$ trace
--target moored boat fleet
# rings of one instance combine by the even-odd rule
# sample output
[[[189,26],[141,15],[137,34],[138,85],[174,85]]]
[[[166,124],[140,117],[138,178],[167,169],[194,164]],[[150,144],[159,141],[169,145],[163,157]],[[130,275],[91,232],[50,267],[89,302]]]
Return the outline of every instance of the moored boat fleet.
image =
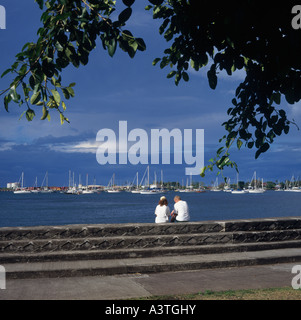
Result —
[[[171,190],[182,193],[203,193],[208,191],[213,192],[225,192],[233,194],[264,194],[267,190],[266,185],[263,180],[257,178],[257,174],[255,171],[252,177],[251,182],[243,183],[243,188],[237,174],[236,184],[231,184],[229,178],[223,183],[219,184],[217,178],[211,187],[206,187],[195,184],[192,183],[192,178],[190,175],[190,185],[187,178],[186,188],[183,183],[181,187],[179,183],[171,188],[166,187],[163,182],[163,171],[161,171],[161,180],[157,184],[157,177],[155,172],[155,177],[154,182],[150,185],[150,175],[149,166],[148,166],[141,180],[139,182],[139,173],[137,172],[132,182],[132,183],[122,186],[115,185],[115,173],[111,178],[107,186],[97,186],[94,181],[93,185],[88,185],[88,173],[86,176],[86,186],[82,185],[80,177],[78,185],[75,183],[74,176],[71,175],[71,171],[69,171],[69,187],[55,188],[50,188],[48,185],[48,173],[47,171],[40,187],[38,187],[37,178],[33,187],[29,188],[24,187],[24,172],[22,172],[19,182],[17,185],[18,187],[13,189],[13,194],[28,194],[49,193],[58,192],[69,195],[90,194],[105,192],[115,194],[113,193],[127,192],[135,194],[148,195],[153,195],[167,192],[167,191]],[[292,192],[301,192],[298,179],[296,181],[293,176],[291,180],[282,185],[278,184],[273,190],[277,191]]]

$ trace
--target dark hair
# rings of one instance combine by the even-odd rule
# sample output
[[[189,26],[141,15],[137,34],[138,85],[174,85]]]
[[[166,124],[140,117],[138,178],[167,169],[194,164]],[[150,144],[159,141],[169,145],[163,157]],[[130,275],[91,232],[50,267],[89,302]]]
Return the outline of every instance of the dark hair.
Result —
[[[167,207],[168,203],[168,202],[166,198],[161,200],[160,198],[159,205],[162,206],[166,205]]]

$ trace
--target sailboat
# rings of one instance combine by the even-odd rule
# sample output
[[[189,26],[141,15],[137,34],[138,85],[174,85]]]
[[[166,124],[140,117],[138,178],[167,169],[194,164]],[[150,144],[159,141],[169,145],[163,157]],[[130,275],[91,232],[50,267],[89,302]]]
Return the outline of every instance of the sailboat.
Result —
[[[135,178],[136,176],[137,181],[136,182],[136,189],[131,190],[131,193],[137,193],[135,194],[140,193],[138,181],[138,173],[137,171]]]
[[[239,176],[237,173],[237,190],[234,190],[230,193],[235,194],[246,194],[246,191],[244,190],[239,189]]]
[[[160,190],[163,194],[164,193],[167,191],[164,189],[163,174],[163,170],[161,170],[161,183]]]
[[[225,183],[223,191],[226,192],[232,192],[233,190],[231,188],[230,182],[230,178],[228,178],[226,183]]]
[[[182,179],[181,189],[177,190],[182,193],[183,192],[185,192],[184,183],[184,179]]]
[[[110,193],[119,193],[122,192],[118,189],[108,189],[107,192]]]
[[[154,174],[155,179],[154,184],[150,186],[150,188],[154,195],[155,194],[159,194],[164,192],[163,187],[162,189],[162,184],[160,189],[159,190],[157,182],[157,176],[155,171]],[[161,182],[162,180],[162,170],[161,172]]]
[[[265,192],[264,188],[263,187],[263,178],[262,181],[262,186],[261,188],[257,188],[257,182],[256,175],[256,171],[255,171],[253,176],[254,178],[254,187],[253,189],[249,189],[249,193],[254,194],[261,194]],[[252,179],[251,182],[253,179],[252,177]]]
[[[82,194],[92,194],[95,192],[92,190],[88,189],[88,173],[86,176],[86,188],[82,190]]]
[[[68,190],[64,193],[67,194],[77,194],[77,188],[75,187],[74,180],[74,171],[73,174],[73,180],[72,182],[71,174],[71,170],[69,170],[69,186]]]
[[[150,189],[149,186],[149,166],[148,166],[143,176],[142,180],[142,182],[147,172],[147,182],[146,184],[147,188],[143,190],[140,191],[140,194],[145,195],[149,195],[154,194],[157,192],[155,191]]]
[[[218,178],[216,178],[216,180],[213,186],[210,191],[216,192],[220,192],[222,190],[218,188]]]
[[[192,174],[190,174],[190,185],[188,185],[188,179],[187,177],[186,184],[186,190],[185,188],[184,192],[194,192],[193,188],[192,179]]]
[[[296,181],[295,186],[292,187],[291,191],[294,192],[301,192],[301,190],[299,184],[299,179],[297,179],[298,183],[298,186]]]
[[[32,191],[31,189],[31,193],[35,193],[36,194],[40,192],[40,189],[39,191],[38,186],[37,177],[36,177],[34,185]]]
[[[115,181],[115,173],[114,173],[110,181],[108,186],[110,186],[111,183],[111,187],[107,189],[107,192],[110,193],[120,193],[120,190],[115,188],[114,179]]]
[[[301,192],[301,190],[299,186],[298,184],[297,186],[297,182],[299,179],[298,177],[296,183],[295,180],[294,175],[293,175],[289,184],[287,182],[286,187],[284,191],[295,192]],[[299,182],[298,183],[299,185]]]
[[[24,183],[24,172],[22,172],[21,179],[21,188],[14,191],[14,194],[30,194],[31,192],[29,190],[25,189],[23,185]]]
[[[48,171],[47,171],[43,180],[42,185],[42,187],[46,179],[46,186],[42,189],[39,191],[42,193],[50,193],[54,192],[50,189],[49,190],[48,183]]]

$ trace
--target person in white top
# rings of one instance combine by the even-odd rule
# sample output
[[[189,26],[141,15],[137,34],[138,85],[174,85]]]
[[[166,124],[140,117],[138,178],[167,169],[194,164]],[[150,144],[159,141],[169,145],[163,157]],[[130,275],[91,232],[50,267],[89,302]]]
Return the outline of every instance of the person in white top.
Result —
[[[175,196],[174,199],[175,204],[174,205],[174,209],[171,213],[172,218],[171,221],[172,222],[176,220],[176,221],[181,222],[186,222],[190,221],[189,207],[186,201],[181,200],[180,196]]]
[[[156,208],[155,213],[156,216],[155,223],[165,223],[169,221],[170,212],[170,208],[168,207],[168,203],[166,197],[162,196],[164,197],[161,197],[159,203]]]

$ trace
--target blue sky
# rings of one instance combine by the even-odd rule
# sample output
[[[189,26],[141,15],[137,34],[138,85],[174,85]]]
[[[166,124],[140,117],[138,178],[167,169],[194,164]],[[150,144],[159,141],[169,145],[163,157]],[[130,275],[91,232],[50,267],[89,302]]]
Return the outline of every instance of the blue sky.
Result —
[[[63,83],[76,82],[75,97],[68,101],[66,115],[70,122],[61,126],[58,115],[51,113],[52,121],[41,121],[39,111],[33,122],[29,123],[25,117],[19,120],[22,111],[17,105],[11,104],[9,114],[5,111],[1,97],[0,120],[0,187],[6,186],[7,182],[18,181],[23,170],[25,174],[25,186],[32,186],[37,176],[40,183],[48,170],[50,185],[68,185],[68,173],[70,169],[78,177],[80,173],[83,181],[88,173],[92,184],[94,176],[97,182],[106,186],[114,172],[117,183],[131,182],[138,170],[141,177],[147,166],[119,165],[100,166],[96,160],[97,141],[96,136],[100,129],[109,128],[118,133],[118,123],[123,120],[128,122],[129,130],[141,128],[148,132],[155,128],[205,130],[205,163],[212,157],[219,146],[218,141],[225,133],[221,125],[227,118],[226,111],[230,106],[237,86],[243,78],[243,72],[237,73],[231,77],[221,74],[217,89],[214,91],[209,88],[205,71],[197,72],[189,71],[190,79],[189,83],[181,82],[177,88],[173,81],[165,77],[170,70],[152,66],[152,61],[157,57],[163,57],[163,52],[169,45],[158,33],[158,22],[152,20],[151,13],[144,11],[145,0],[133,5],[134,13],[127,27],[138,37],[144,38],[148,49],[144,52],[138,52],[135,58],[131,59],[119,49],[113,59],[103,50],[100,40],[97,48],[91,53],[89,64],[78,69],[69,67],[63,75]],[[254,170],[264,180],[283,180],[301,176],[301,158],[300,131],[292,127],[289,135],[278,138],[268,153],[255,160],[254,152],[243,148],[240,152],[233,149],[232,156],[239,166],[241,180],[251,180]],[[40,25],[41,12],[34,0],[1,0],[0,4],[6,7],[7,30],[0,30],[0,74],[14,62],[14,57],[25,43],[36,39],[36,32]],[[165,181],[186,181],[184,165],[172,165],[151,166],[151,177],[155,172],[159,175],[162,168]],[[301,126],[301,105],[289,106],[283,99],[282,106],[293,119]],[[208,184],[215,179],[215,173],[207,175],[205,179],[193,176],[194,181],[203,181]],[[6,89],[12,79],[8,76],[0,80],[0,89]],[[226,171],[232,182],[236,178],[236,171]]]

